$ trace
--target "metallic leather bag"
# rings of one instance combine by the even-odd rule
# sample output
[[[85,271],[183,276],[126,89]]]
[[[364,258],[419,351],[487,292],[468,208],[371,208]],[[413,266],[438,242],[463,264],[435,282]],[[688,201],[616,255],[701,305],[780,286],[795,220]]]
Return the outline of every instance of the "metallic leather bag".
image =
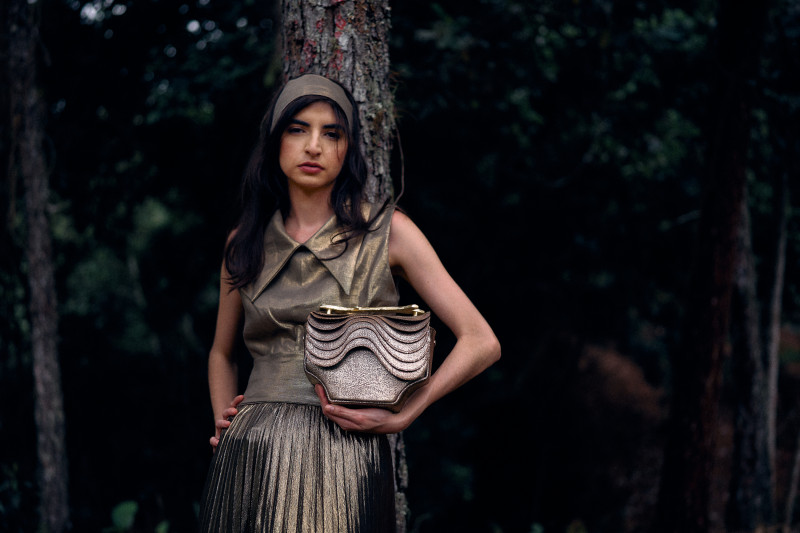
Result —
[[[402,307],[355,307],[321,306],[319,311],[310,313],[306,322],[304,368],[310,383],[323,385],[330,403],[352,407],[379,407],[399,411],[410,393],[422,385],[430,377],[435,336],[435,331],[430,325],[430,312],[424,312],[416,304]]]

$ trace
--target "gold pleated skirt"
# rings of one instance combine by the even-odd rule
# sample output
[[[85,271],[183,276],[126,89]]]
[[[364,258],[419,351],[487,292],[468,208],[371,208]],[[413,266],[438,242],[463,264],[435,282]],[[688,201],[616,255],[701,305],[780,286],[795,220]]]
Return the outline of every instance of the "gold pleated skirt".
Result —
[[[319,406],[287,403],[262,402],[242,405],[229,428],[224,433],[211,463],[204,491],[200,519],[202,532],[251,532],[378,533],[395,531],[393,471],[390,448],[386,436],[344,431],[324,416]]]

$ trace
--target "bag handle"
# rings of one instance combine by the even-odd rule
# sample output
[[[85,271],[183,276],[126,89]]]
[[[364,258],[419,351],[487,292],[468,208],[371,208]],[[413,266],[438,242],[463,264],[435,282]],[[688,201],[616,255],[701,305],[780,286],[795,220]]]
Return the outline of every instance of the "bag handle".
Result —
[[[321,305],[319,309],[320,313],[328,315],[370,314],[395,314],[415,316],[421,315],[426,313],[416,304],[410,304],[412,305],[400,306],[370,307],[346,307],[331,305]]]

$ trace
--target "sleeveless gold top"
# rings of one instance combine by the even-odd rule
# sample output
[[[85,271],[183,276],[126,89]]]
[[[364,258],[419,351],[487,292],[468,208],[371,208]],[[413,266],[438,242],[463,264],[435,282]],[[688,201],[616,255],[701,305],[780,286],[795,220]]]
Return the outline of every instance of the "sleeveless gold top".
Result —
[[[399,299],[388,261],[388,240],[393,208],[388,206],[372,224],[371,231],[344,244],[330,242],[340,230],[335,215],[304,243],[298,243],[287,234],[280,211],[276,211],[266,230],[264,240],[264,267],[258,278],[251,284],[240,290],[244,314],[244,341],[255,363],[245,392],[245,402],[285,402],[318,405],[319,400],[303,369],[304,325],[309,313],[324,304],[347,306],[396,306]],[[370,219],[374,217],[381,206],[365,203],[364,211]]]

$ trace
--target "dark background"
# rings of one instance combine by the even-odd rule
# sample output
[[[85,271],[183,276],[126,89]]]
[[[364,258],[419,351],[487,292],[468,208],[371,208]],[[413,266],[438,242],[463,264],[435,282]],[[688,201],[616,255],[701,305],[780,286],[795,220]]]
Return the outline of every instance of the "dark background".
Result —
[[[410,474],[411,531],[562,532],[646,531],[656,498],[671,380],[669,354],[679,347],[709,145],[716,2],[579,0],[534,2],[405,0],[392,3],[391,58],[406,181],[401,204],[428,236],[450,272],[489,320],[503,345],[503,359],[484,374],[429,409],[405,434]],[[237,185],[281,66],[274,53],[281,22],[270,2],[40,0],[42,27],[40,81],[48,108],[47,127],[60,320],[60,350],[67,425],[71,512],[75,531],[125,530],[111,513],[136,510],[133,531],[192,532],[211,451],[207,441],[213,430],[207,390],[206,359],[213,335],[222,245],[234,221]],[[35,437],[21,186],[9,175],[2,192],[4,227],[0,261],[0,529],[11,532],[36,530]],[[792,197],[797,199],[800,5],[786,0],[772,3],[757,79],[751,80],[751,150],[747,157],[755,245],[761,273],[771,268],[777,178],[789,172]],[[800,380],[800,220],[795,207],[789,222],[779,413],[779,503],[782,507],[800,416],[797,400]],[[453,337],[439,326],[438,358],[446,354]],[[731,431],[724,400],[719,425],[724,444]],[[3,168],[8,167],[8,129],[2,135]],[[723,444],[718,483],[724,486],[726,449]],[[400,155],[395,151],[396,185],[399,189]],[[405,287],[403,301],[415,298]]]

